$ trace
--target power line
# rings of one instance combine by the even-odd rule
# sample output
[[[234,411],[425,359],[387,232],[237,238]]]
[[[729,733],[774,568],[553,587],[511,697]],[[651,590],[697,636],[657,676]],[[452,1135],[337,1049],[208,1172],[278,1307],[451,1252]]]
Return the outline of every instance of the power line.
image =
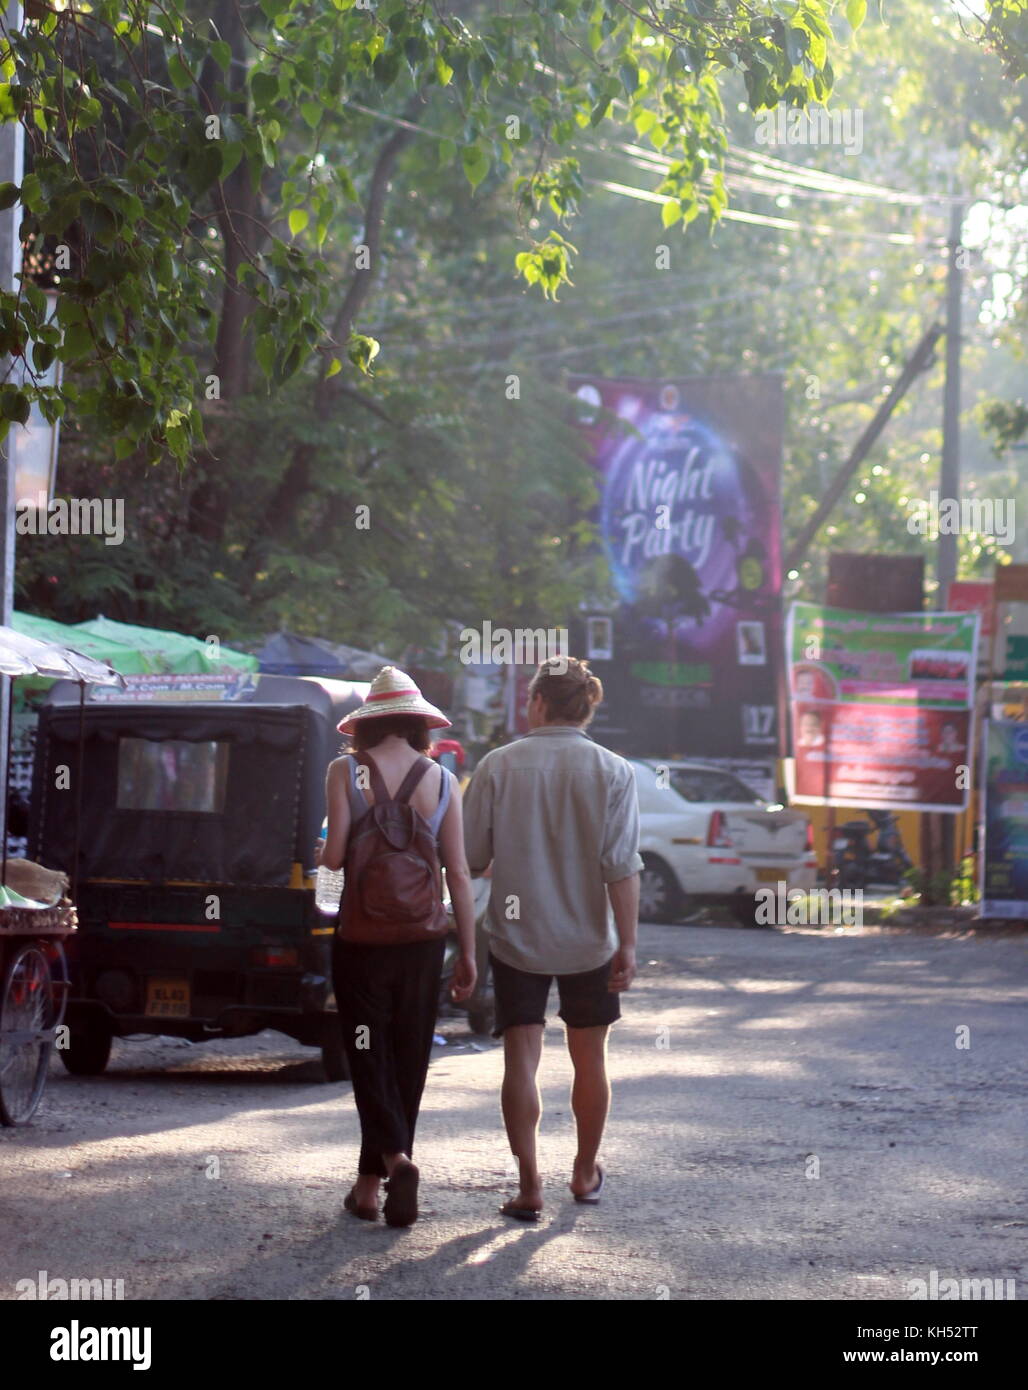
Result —
[[[824,223],[804,223],[790,219],[746,212],[740,209],[724,208],[719,215],[722,220],[733,221],[785,231],[799,231],[811,236],[827,236],[880,242],[911,247],[944,245],[944,239],[926,239],[903,233],[878,233],[840,228]],[[680,201],[673,197],[606,180],[583,176],[583,182],[600,187],[615,194],[661,205]]]

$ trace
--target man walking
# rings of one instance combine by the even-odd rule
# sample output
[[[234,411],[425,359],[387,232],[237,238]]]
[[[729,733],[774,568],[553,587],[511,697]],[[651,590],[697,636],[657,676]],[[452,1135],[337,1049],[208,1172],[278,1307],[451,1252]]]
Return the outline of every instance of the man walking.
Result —
[[[541,664],[529,687],[528,735],[486,755],[476,771],[464,801],[466,851],[472,873],[483,873],[492,863],[492,884],[487,923],[496,1005],[495,1036],[503,1036],[506,1062],[500,1102],[512,1152],[519,1162],[519,1193],[499,1209],[507,1216],[536,1222],[544,1202],[536,1152],[541,1103],[537,1081],[549,987],[555,975],[574,1077],[571,1099],[577,1130],[577,1152],[569,1186],[577,1202],[596,1204],[604,1185],[604,1172],[596,1160],[610,1104],[605,1052],[609,1025],[620,1017],[619,995],[634,980],[639,895],[638,806],[634,772],[624,759],[594,743],[585,732],[602,698],[602,685],[583,661],[553,657]]]

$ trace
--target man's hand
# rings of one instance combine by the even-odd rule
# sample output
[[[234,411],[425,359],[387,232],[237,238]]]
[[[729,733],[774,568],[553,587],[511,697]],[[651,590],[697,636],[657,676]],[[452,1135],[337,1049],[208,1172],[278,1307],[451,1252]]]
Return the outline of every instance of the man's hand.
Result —
[[[609,992],[622,992],[629,989],[636,973],[636,949],[622,946],[616,952],[612,960],[610,977],[608,987]]]
[[[466,1001],[474,992],[477,982],[477,970],[474,958],[470,958],[462,955],[458,959],[455,965],[453,979],[450,990],[451,997],[455,1004]]]

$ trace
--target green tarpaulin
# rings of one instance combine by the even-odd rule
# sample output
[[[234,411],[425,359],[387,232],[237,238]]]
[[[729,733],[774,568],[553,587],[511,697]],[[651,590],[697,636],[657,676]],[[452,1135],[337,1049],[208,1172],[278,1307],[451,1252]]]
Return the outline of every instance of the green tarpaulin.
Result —
[[[227,667],[234,669],[256,671],[260,663],[255,656],[238,652],[222,645],[218,646],[216,656],[211,652],[205,640],[171,631],[136,626],[114,621],[101,616],[96,619],[74,625],[69,628],[69,645],[75,646],[71,634],[84,634],[98,639],[117,642],[134,649],[145,658],[152,658],[162,663],[151,669],[182,674],[219,671]],[[112,663],[118,670],[117,662],[112,659]]]
[[[231,669],[256,671],[259,665],[257,657],[221,646],[215,659],[203,640],[171,631],[147,628],[118,622],[101,617],[80,624],[64,624],[35,615],[15,611],[10,626],[25,635],[54,642],[108,662],[121,674],[158,673],[192,674]],[[17,705],[23,707],[25,695],[47,689],[53,682],[37,677],[20,678],[15,687]]]

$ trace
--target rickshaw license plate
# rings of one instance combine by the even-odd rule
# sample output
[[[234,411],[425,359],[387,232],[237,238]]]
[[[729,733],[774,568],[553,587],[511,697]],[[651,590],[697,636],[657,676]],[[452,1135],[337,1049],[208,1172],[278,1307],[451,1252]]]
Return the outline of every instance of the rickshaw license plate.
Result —
[[[190,984],[188,980],[167,978],[150,978],[147,983],[146,1015],[160,1017],[188,1017],[190,1010]]]

